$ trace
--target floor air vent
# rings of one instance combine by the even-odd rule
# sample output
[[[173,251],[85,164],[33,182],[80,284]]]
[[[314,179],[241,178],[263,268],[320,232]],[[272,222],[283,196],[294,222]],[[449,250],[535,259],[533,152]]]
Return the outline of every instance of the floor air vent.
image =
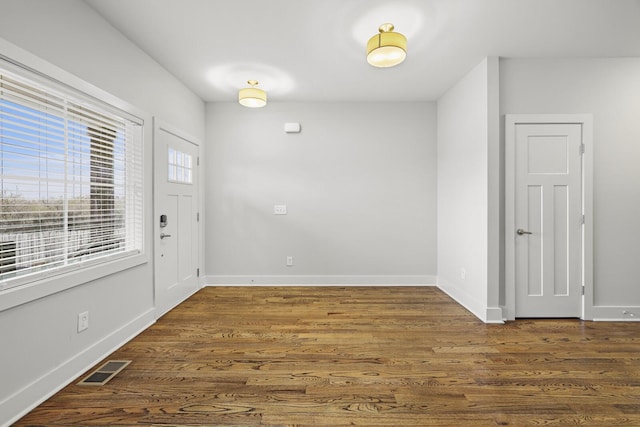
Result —
[[[106,363],[79,382],[78,385],[85,385],[100,386],[104,385],[114,377],[118,373],[131,363],[131,360],[114,360],[106,362]]]

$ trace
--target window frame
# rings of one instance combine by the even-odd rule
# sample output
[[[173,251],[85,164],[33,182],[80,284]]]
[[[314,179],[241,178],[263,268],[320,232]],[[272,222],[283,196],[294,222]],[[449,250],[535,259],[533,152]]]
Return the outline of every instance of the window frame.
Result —
[[[141,226],[142,241],[140,251],[133,254],[122,253],[108,256],[101,260],[96,259],[84,261],[65,269],[44,271],[29,280],[0,291],[0,312],[28,302],[84,284],[149,262],[149,256],[147,248],[151,247],[148,239],[150,222],[145,216],[150,210],[151,181],[147,159],[151,144],[151,126],[152,120],[149,114],[36,56],[0,38],[0,65],[12,73],[52,88],[57,92],[78,99],[97,104],[101,107],[123,116],[131,118],[141,126],[141,175],[142,179]]]

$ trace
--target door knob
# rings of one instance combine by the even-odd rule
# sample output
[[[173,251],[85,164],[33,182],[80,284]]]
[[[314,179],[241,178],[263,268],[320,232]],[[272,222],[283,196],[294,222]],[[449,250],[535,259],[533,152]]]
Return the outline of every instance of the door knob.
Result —
[[[163,239],[167,237],[171,237],[171,235],[163,233],[161,233],[160,236],[161,239]]]
[[[520,228],[521,229],[517,229],[516,233],[519,235],[529,235],[533,234],[533,233]]]

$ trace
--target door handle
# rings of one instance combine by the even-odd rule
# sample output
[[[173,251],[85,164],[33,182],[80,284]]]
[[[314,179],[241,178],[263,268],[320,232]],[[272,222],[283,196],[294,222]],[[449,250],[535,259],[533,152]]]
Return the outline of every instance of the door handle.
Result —
[[[168,238],[166,237],[171,237],[171,235],[163,233],[161,233],[160,236],[161,239]]]
[[[520,228],[521,229],[517,229],[516,232],[519,235],[529,235],[533,234],[533,233]]]

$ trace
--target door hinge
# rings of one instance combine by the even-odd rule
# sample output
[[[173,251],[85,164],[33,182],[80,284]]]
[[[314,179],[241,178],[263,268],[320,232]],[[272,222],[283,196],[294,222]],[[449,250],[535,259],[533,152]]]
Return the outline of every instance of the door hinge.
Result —
[[[200,163],[199,160],[199,155],[197,158],[197,165],[198,167]]]
[[[200,220],[200,214],[201,213],[197,212],[197,222],[201,221]]]
[[[581,288],[581,295],[585,295],[585,288],[583,285]]]
[[[581,224],[584,225],[585,223],[585,216],[583,213],[581,216]]]
[[[585,144],[580,144],[580,154],[584,154],[585,152]]]
[[[197,268],[197,277],[200,277],[200,270],[201,269]]]

